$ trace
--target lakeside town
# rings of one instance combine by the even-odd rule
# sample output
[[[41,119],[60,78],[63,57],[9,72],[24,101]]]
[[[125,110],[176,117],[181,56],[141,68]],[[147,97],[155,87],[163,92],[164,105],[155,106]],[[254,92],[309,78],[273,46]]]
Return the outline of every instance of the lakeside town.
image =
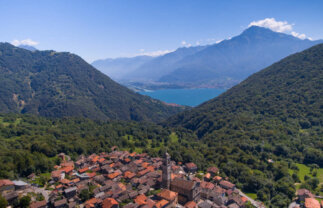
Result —
[[[169,208],[224,208],[265,207],[262,202],[255,201],[248,197],[226,178],[219,176],[220,170],[216,167],[209,167],[206,172],[202,174],[198,172],[197,165],[191,162],[185,164],[173,162],[170,155],[166,152],[163,158],[158,157],[152,158],[146,153],[137,154],[126,151],[120,151],[115,145],[110,153],[93,154],[88,156],[80,156],[76,162],[72,161],[69,156],[63,153],[59,154],[61,161],[60,165],[56,165],[51,173],[50,178],[42,189],[35,184],[30,184],[21,180],[13,181],[6,179],[0,179],[0,193],[7,202],[7,207],[18,207],[43,208],[47,207],[60,208],[74,207],[97,208]],[[319,204],[312,193],[304,188],[297,191],[297,197],[292,207],[318,208],[323,207],[323,203]],[[28,196],[25,205],[17,204]],[[28,178],[32,180],[39,176],[32,174]]]

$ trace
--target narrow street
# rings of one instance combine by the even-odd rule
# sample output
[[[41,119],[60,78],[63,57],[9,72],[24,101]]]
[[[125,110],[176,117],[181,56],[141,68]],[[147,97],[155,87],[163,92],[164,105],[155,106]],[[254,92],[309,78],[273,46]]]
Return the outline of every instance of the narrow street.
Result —
[[[249,197],[240,190],[238,189],[240,195],[246,197],[251,203],[253,205],[258,208],[266,208],[264,204],[260,202],[256,201],[253,199]]]

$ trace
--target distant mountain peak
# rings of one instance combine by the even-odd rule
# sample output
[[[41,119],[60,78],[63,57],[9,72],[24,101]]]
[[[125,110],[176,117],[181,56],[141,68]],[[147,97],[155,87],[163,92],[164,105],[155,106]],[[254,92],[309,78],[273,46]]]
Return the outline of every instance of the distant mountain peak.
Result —
[[[39,50],[34,47],[29,45],[28,45],[21,45],[17,46],[17,47],[31,51],[34,51]]]

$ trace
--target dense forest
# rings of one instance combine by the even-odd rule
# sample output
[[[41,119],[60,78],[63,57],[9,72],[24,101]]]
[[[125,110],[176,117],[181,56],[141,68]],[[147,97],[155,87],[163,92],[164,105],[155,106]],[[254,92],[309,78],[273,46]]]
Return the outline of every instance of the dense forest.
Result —
[[[190,130],[179,128],[170,128],[148,123],[113,121],[107,122],[76,118],[51,119],[29,115],[3,114],[0,118],[0,178],[12,178],[25,177],[32,173],[43,173],[51,171],[54,165],[60,162],[56,154],[63,152],[75,159],[81,154],[87,154],[103,152],[108,152],[112,146],[116,145],[121,149],[139,152],[146,152],[153,156],[160,156],[167,149],[173,160],[183,162],[195,162],[201,171],[205,171],[210,165],[217,165],[221,171],[221,176],[226,177],[244,191],[257,193],[258,199],[274,207],[284,207],[290,202],[295,192],[294,183],[300,180],[295,174],[291,175],[290,170],[298,170],[292,158],[270,150],[274,147],[267,143],[264,147],[256,142],[242,141],[238,144],[228,140],[224,140],[213,146],[198,139],[196,135]],[[303,186],[309,188],[313,191],[320,191],[317,183],[311,185],[319,179],[309,175]],[[268,158],[272,159],[274,163],[268,162]]]
[[[292,159],[301,163],[310,164],[315,163],[323,168],[323,89],[323,43],[302,52],[288,57],[253,75],[243,82],[224,93],[218,97],[205,103],[194,109],[179,114],[168,120],[167,125],[178,126],[182,126],[195,132],[200,139],[211,147],[216,147],[223,143],[230,143],[252,153],[257,155],[259,151],[253,153],[255,149],[259,149],[264,158],[270,158],[270,153]]]
[[[61,53],[53,51],[31,51],[15,47],[7,43],[0,43],[0,112],[5,113],[11,112],[22,113],[26,113],[50,117],[55,117],[74,116],[105,120],[110,119],[144,121],[160,121],[184,109],[184,107],[176,107],[167,105],[157,100],[136,93],[118,84],[105,75],[101,73],[78,56],[67,52]]]

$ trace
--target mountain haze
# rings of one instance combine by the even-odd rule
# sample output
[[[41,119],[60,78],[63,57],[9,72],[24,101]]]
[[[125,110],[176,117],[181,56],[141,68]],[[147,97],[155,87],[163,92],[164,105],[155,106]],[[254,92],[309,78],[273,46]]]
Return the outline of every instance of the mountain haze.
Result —
[[[31,51],[15,47],[7,43],[0,43],[0,82],[2,87],[0,89],[0,112],[5,113],[11,112],[20,113],[25,113],[51,117],[62,117],[67,116],[80,117],[86,117],[94,119],[112,119],[144,121],[158,121],[178,112],[183,108],[167,106],[160,101],[138,94],[118,84],[105,75],[101,73],[78,56],[66,52],[60,53],[53,51]]]
[[[266,28],[255,26],[248,28],[239,35],[230,39],[212,45],[184,48],[180,48],[175,51],[152,59],[144,63],[127,73],[118,78],[122,83],[137,82],[141,83],[135,85],[149,86],[149,83],[153,85],[174,86],[185,88],[206,87],[213,87],[228,88],[238,83],[252,74],[272,64],[289,55],[306,49],[310,47],[323,42],[322,40],[312,41],[307,39],[303,40],[287,34],[275,32]],[[104,68],[98,66],[98,69],[104,71]]]
[[[92,65],[96,68],[101,70],[101,72],[102,72],[110,77],[115,80],[119,80],[121,79],[128,74],[145,63],[153,59],[155,57],[147,56],[135,56],[137,57],[127,58],[123,58],[109,59],[97,60],[92,63]]]

